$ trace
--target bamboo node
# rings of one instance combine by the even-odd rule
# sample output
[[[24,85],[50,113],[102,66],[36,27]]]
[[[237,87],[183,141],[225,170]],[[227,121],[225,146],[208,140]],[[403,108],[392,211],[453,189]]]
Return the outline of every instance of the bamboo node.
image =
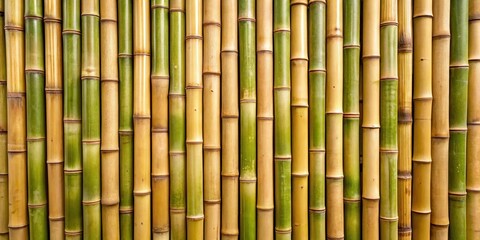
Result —
[[[46,201],[45,203],[32,204],[30,203],[27,205],[29,209],[33,209],[46,207],[47,205]]]
[[[394,26],[398,26],[398,22],[396,21],[384,21],[380,23],[380,27],[382,28],[383,27]]]
[[[66,236],[81,236],[83,231],[82,230],[76,231],[71,231],[65,230],[64,232]]]
[[[186,217],[187,221],[189,220],[196,221],[200,221],[204,219],[204,215],[203,214],[201,215],[193,215],[195,216],[187,215]]]
[[[412,174],[411,176],[410,172],[403,172],[399,171],[397,177],[399,179],[405,180],[409,180],[412,179]]]
[[[450,69],[456,69],[469,68],[469,64],[467,63],[468,64],[464,64],[458,63],[460,64],[451,64],[449,65]]]
[[[119,152],[119,148],[101,148],[101,153],[114,153]]]
[[[164,9],[169,10],[169,6],[168,5],[156,4],[152,4],[151,7],[152,10],[157,9]]]
[[[371,201],[378,202],[380,201],[380,197],[379,196],[377,197],[371,197],[362,195],[362,199],[365,200]]]
[[[62,33],[62,35],[67,34],[81,35],[81,31],[77,30],[63,30]]]
[[[322,214],[326,212],[326,208],[324,207],[317,208],[311,207],[309,207],[309,212],[315,214]]]
[[[41,142],[45,141],[46,138],[44,137],[27,137],[26,141],[29,142]]]
[[[359,119],[360,117],[360,113],[344,113],[343,116],[344,118],[351,119]]]
[[[415,20],[417,18],[432,18],[433,20],[433,13],[421,13],[417,14],[413,14],[413,19]]]
[[[432,163],[432,159],[431,158],[429,159],[419,159],[413,158],[412,161],[412,163],[425,164],[430,164]]]
[[[28,151],[25,149],[9,149],[8,148],[7,153],[12,155],[17,154],[24,154]]]
[[[290,91],[291,89],[291,87],[289,86],[276,86],[272,89],[281,91],[283,90],[284,92],[285,90]]]
[[[382,77],[381,76],[380,81],[398,81],[398,77],[391,77],[385,76],[387,77]]]
[[[178,213],[182,214],[180,213],[185,213],[185,208],[180,208],[170,207],[170,212],[173,213]]]
[[[449,130],[451,132],[457,132],[461,133],[463,132],[467,132],[468,128],[464,127],[450,127]]]
[[[152,176],[152,180],[158,180],[167,179],[167,180],[169,179],[169,175],[168,173],[164,174],[156,174],[152,173],[151,176]]]
[[[28,74],[36,74],[45,75],[45,74],[44,70],[36,69],[25,69],[25,73]]]
[[[208,205],[216,205],[220,203],[221,203],[221,199],[204,199],[204,203]]]
[[[169,12],[176,12],[185,13],[185,10],[180,8],[171,8],[170,7]]]
[[[169,75],[152,75],[151,78],[153,80],[168,80],[170,79]]]
[[[257,120],[262,121],[270,121],[274,120],[274,117],[270,116],[257,116]]]
[[[291,107],[294,108],[307,108],[310,106],[307,104],[291,104]]]
[[[452,36],[449,34],[439,34],[437,35],[433,35],[432,38],[433,40],[437,40],[449,38]]]
[[[169,227],[167,223],[167,226],[161,227],[153,227],[153,228],[152,232],[155,233],[168,233],[169,231]]]
[[[295,172],[293,172],[291,173],[292,177],[301,178],[308,177],[309,175],[309,173],[307,172],[300,173],[299,171],[299,173]]]
[[[449,197],[463,197],[467,195],[467,192],[465,191],[462,192],[448,191]]]
[[[327,34],[326,39],[329,40],[337,38],[343,39],[343,34],[339,33],[338,33],[334,32],[336,33],[331,33]]]
[[[291,155],[287,156],[274,156],[274,161],[291,161]]]
[[[204,151],[209,152],[219,152],[221,149],[221,147],[217,146],[208,146],[204,145],[203,147]]]
[[[203,89],[203,85],[190,85],[185,87],[186,90],[193,89]]]
[[[256,103],[256,99],[254,98],[250,99],[240,99],[240,103]]]
[[[150,53],[148,52],[134,52],[133,56],[135,57],[136,56],[141,56],[139,57],[145,56],[149,57],[150,55]]]
[[[63,93],[63,89],[59,88],[45,88],[45,93],[48,94],[56,95],[57,94],[61,94]]]
[[[166,128],[152,128],[152,133],[168,133],[168,130],[170,129]]]
[[[82,81],[99,81],[100,79],[100,77],[98,76],[94,76],[82,75],[81,78]]]
[[[214,26],[221,27],[221,23],[219,22],[215,22],[212,21],[208,22],[203,22],[203,26],[205,27],[210,26]]]
[[[171,156],[184,156],[186,152],[184,151],[170,151],[169,154]]]
[[[349,198],[345,197],[343,198],[344,202],[353,203],[359,203],[361,202],[361,198]]]
[[[294,57],[290,59],[291,62],[296,61],[307,61],[308,63],[308,57],[304,58],[300,57]]]
[[[311,153],[324,153],[327,151],[324,149],[314,149],[310,148],[309,151]]]
[[[476,193],[480,193],[480,188],[468,187],[466,189],[467,194],[470,193],[474,194]]]
[[[75,175],[80,174],[84,171],[81,169],[64,169],[64,174],[69,175]]]
[[[83,13],[82,12],[81,17],[91,17],[100,18],[100,15],[96,13]]]
[[[170,93],[167,95],[171,98],[185,98],[186,95],[183,93]]]
[[[294,1],[296,2],[292,2],[290,5],[290,7],[292,7],[296,5],[299,5],[308,6],[308,3],[306,2]]]
[[[256,22],[256,19],[255,18],[243,17],[239,17],[238,20],[240,22]]]
[[[287,33],[291,32],[290,28],[276,28],[278,29],[274,29],[273,33],[275,34],[276,33],[288,32]]]
[[[24,18],[25,20],[29,19],[34,20],[38,20],[42,21],[43,19],[43,17],[34,15],[25,15]]]
[[[103,78],[102,76],[101,81],[102,83],[107,82],[118,83],[119,81],[118,79],[110,78]]]
[[[223,228],[221,232],[222,236],[234,237],[239,235],[238,231],[233,231],[223,230]]]
[[[132,58],[133,56],[133,54],[125,53],[119,53],[118,56],[120,58]]]
[[[61,18],[51,17],[44,17],[43,19],[46,24],[49,23],[56,23],[60,24],[62,23],[62,19]]]
[[[23,30],[23,27],[17,26],[13,26],[5,25],[4,30],[7,31],[18,31],[23,32],[24,28]]]
[[[119,210],[120,214],[129,214],[133,213],[133,208],[131,207],[120,207]]]
[[[82,205],[85,206],[91,206],[100,204],[101,200],[99,199],[95,200],[82,200]]]
[[[257,182],[257,178],[253,177],[255,178],[250,177],[246,178],[248,177],[240,177],[239,179],[240,183],[255,183]]]
[[[380,219],[380,221],[391,222],[396,222],[398,221],[398,217],[393,216],[395,217],[381,216],[379,217]]]
[[[188,40],[193,40],[197,39],[199,40],[203,40],[203,37],[199,35],[187,35],[185,38],[186,42]]]
[[[119,204],[119,200],[118,199],[106,200],[103,198],[101,201],[101,205],[104,206],[115,206]]]
[[[335,181],[342,180],[344,179],[344,175],[343,174],[341,175],[334,175],[326,174],[325,177],[327,180],[331,180]]]
[[[239,117],[239,115],[237,114],[222,114],[222,118],[231,119],[238,119]]]
[[[322,69],[309,69],[308,72],[311,73],[321,73],[326,74],[326,69],[324,68]]]
[[[120,136],[133,136],[133,131],[131,130],[120,130],[118,131]]]
[[[12,99],[17,98],[21,99],[25,98],[26,94],[25,92],[7,92],[7,98],[14,98]]]
[[[187,140],[185,141],[187,145],[196,145],[203,144],[203,140]]]
[[[259,49],[261,50],[257,50],[257,54],[270,54],[268,55],[273,54],[273,50],[267,49]]]
[[[360,48],[360,44],[344,44],[343,47],[343,49],[358,49]]]
[[[28,227],[28,223],[25,223],[25,224],[14,226],[13,226],[9,224],[8,227],[8,228],[12,230],[19,229],[27,228]]]
[[[425,215],[429,215],[431,214],[431,210],[430,209],[426,210],[415,210],[413,206],[412,209],[413,210],[411,210],[413,214]]]
[[[263,206],[257,205],[256,207],[258,211],[260,211],[269,212],[274,210],[274,206],[273,205],[267,206]]]
[[[151,194],[151,190],[149,189],[147,190],[134,190],[133,193],[134,196],[147,196]]]
[[[310,0],[309,3],[309,5],[318,3],[321,4],[326,4],[326,0]]]
[[[101,18],[100,21],[102,23],[106,23],[110,22],[113,23],[117,23],[117,19],[109,18]]]
[[[289,234],[293,231],[292,230],[291,228],[281,228],[275,227],[275,232],[281,234]]]
[[[100,139],[96,140],[98,139],[91,139],[85,140],[87,139],[82,139],[82,144],[89,145],[95,145],[100,144],[101,140],[100,142]]]
[[[223,53],[228,54],[233,54],[237,55],[238,54],[238,50],[231,50],[225,49],[227,50],[221,50],[222,55]]]
[[[236,173],[223,173],[222,171],[221,176],[224,178],[238,178],[239,176],[238,172]]]
[[[205,70],[202,74],[205,76],[206,75],[221,76],[221,72],[206,71]]]
[[[362,58],[362,60],[377,59],[379,60],[380,59],[380,55],[363,55]]]

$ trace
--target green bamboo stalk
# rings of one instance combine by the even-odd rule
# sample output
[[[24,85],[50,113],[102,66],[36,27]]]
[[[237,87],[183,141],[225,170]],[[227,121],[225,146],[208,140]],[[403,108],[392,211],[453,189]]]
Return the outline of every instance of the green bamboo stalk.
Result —
[[[361,239],[361,210],[360,179],[360,166],[359,162],[360,152],[359,148],[360,118],[359,94],[360,40],[360,0],[346,0],[343,6],[344,38],[343,62],[344,66],[344,81],[343,104],[344,109],[343,122],[344,131],[343,140],[344,148],[343,152],[344,156],[344,172],[345,176],[344,191],[344,206],[345,216],[344,220],[345,230],[345,240],[356,239]]]
[[[239,96],[240,102],[240,239],[256,239],[256,63],[255,32],[255,0],[241,0],[238,2],[239,32],[239,70],[240,92]]]
[[[185,0],[171,0],[170,5],[170,67],[169,112],[169,134],[170,180],[170,207],[171,239],[186,240],[186,224],[185,219],[186,215],[186,197],[185,166],[186,162],[185,153],[185,129],[186,125],[185,112],[185,11]]]
[[[82,144],[81,140],[82,132],[81,118],[82,114],[81,89],[81,37],[80,33],[81,25],[80,9],[81,1],[79,0],[73,1],[63,0],[63,60],[64,94],[64,153],[65,163],[64,167],[65,195],[65,235],[66,239],[82,239],[82,233],[83,229],[82,224],[83,220],[82,213]]]
[[[7,105],[6,72],[5,39],[4,24],[5,26],[4,17],[4,1],[2,0],[0,2],[0,74],[0,239],[3,240],[8,239],[8,168],[7,145]]]
[[[44,53],[43,28],[43,4],[41,0],[26,0],[25,3],[25,65],[26,90],[27,98],[27,146],[28,178],[29,231],[31,239],[48,239],[48,228],[46,166],[45,115],[45,102]]]
[[[309,186],[309,218],[310,240],[326,240],[325,229],[326,231],[325,194],[325,114],[326,60],[325,56],[326,48],[326,1],[309,0],[309,18],[308,22],[309,26],[309,114]]]
[[[457,0],[451,2],[450,23],[451,32],[450,57],[450,98],[449,107],[450,111],[449,115],[450,127],[449,154],[449,172],[448,176],[449,182],[449,216],[450,222],[449,239],[466,239],[466,149],[467,131],[467,110],[468,88],[468,4],[469,0]]]
[[[275,168],[274,166],[275,180],[275,238],[280,240],[287,239],[291,239],[292,232],[291,221],[292,214],[291,213],[291,138],[290,87],[291,86],[290,73],[290,1],[286,0],[275,0],[274,4],[274,90],[274,154]]]
[[[133,61],[133,5],[132,0],[118,0],[118,16],[119,60],[119,115],[119,121],[120,173],[120,236],[122,240],[129,240],[133,239],[133,151]]]
[[[398,79],[397,50],[398,46],[397,29],[397,0],[382,0],[381,3],[380,37],[381,35],[380,46],[380,110],[381,114],[380,119],[380,214],[380,239],[398,239],[398,234],[397,188],[397,167],[398,151],[397,128],[398,124],[397,120],[398,92]]]
[[[84,238],[89,239],[101,239],[101,208],[100,204],[101,186],[100,157],[100,47],[99,42],[100,38],[99,13],[99,0],[87,0],[82,2],[82,107],[82,138],[83,184],[83,198],[82,196],[83,208]]]

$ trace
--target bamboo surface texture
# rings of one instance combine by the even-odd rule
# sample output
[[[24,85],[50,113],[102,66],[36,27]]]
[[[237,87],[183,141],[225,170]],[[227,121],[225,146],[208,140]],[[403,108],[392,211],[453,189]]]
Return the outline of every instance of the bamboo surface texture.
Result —
[[[7,139],[7,84],[6,63],[5,34],[4,27],[5,23],[4,14],[4,0],[0,1],[0,74],[0,240],[8,239],[9,230],[8,227],[8,219],[9,215],[8,206],[8,168]]]

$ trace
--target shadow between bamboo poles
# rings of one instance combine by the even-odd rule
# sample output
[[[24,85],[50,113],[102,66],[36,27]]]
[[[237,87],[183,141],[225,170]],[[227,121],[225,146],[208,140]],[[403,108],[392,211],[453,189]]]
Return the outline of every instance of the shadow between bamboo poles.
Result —
[[[46,99],[46,122],[48,123],[46,127],[47,135],[47,157],[48,187],[50,234],[50,238],[57,239],[64,239],[65,216],[64,209],[64,180],[63,176],[64,164],[64,156],[63,147],[63,104],[62,47],[62,28],[61,24],[62,18],[61,0],[45,0],[45,10],[44,14],[45,32],[46,90],[45,88]]]
[[[431,240],[444,240],[448,239],[448,228],[449,224],[448,207],[448,155],[449,133],[449,70],[450,38],[450,1],[446,0],[433,1],[433,29],[432,33],[433,37],[432,46],[432,91],[434,100],[432,106],[432,138],[431,201],[432,214],[431,217]]]
[[[7,92],[6,65],[5,32],[4,27],[5,23],[4,14],[4,1],[2,0],[0,3],[0,70],[0,200],[0,239],[8,239],[9,230],[8,227],[8,219],[9,215],[8,206],[8,165],[7,142]]]
[[[13,239],[28,239],[28,233],[27,192],[27,175],[26,152],[26,117],[25,80],[24,35],[24,5],[23,1],[7,1],[5,4],[5,34],[6,46],[7,100],[8,118],[7,122],[8,138],[8,146],[7,150],[8,154],[9,217],[9,237]]]
[[[468,112],[467,159],[467,180],[466,184],[467,194],[467,217],[466,221],[467,233],[467,239],[480,239],[480,167],[478,157],[480,154],[480,105],[478,104],[480,101],[480,45],[478,41],[480,38],[480,1],[469,1],[469,73],[468,104]]]
[[[239,232],[238,225],[239,206],[238,202],[239,196],[239,146],[238,142],[239,132],[238,126],[239,122],[238,79],[238,47],[237,0],[222,0],[221,4],[222,10],[222,27],[221,31],[222,35],[221,58],[221,81],[222,135],[222,212],[221,235],[222,239],[238,239]]]
[[[273,30],[273,1],[267,0],[256,0],[257,32],[256,38],[257,44],[257,77],[259,80],[257,84],[258,92],[257,96],[258,100],[257,105],[257,139],[258,186],[257,207],[257,239],[274,240],[274,212],[273,153],[273,120],[274,122],[273,113],[274,109],[273,104]]]
[[[412,180],[412,108],[412,71],[413,67],[412,60],[413,43],[412,34],[412,1],[408,0],[399,0],[398,5],[398,20],[399,18],[398,31],[399,38],[398,47],[398,77],[399,75],[398,97],[398,185],[399,239],[411,239],[412,235],[411,216]]]
[[[152,112],[152,206],[152,230],[154,239],[169,239],[169,189],[168,138],[168,102],[169,80],[169,42],[168,1],[161,0],[151,1],[152,15],[152,23],[151,27],[152,35],[152,72],[151,76]]]

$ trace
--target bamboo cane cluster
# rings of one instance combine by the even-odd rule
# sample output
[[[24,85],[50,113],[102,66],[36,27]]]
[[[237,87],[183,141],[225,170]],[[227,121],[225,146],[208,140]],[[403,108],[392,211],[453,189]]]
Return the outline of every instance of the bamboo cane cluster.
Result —
[[[287,240],[360,239],[480,239],[480,8],[479,0],[112,0],[0,0],[0,239],[235,239]]]

